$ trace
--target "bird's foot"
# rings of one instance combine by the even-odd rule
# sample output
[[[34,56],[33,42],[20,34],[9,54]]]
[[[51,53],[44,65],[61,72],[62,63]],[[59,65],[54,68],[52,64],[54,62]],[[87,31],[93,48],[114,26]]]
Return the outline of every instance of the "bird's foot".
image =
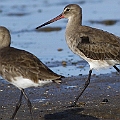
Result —
[[[72,101],[72,104],[68,106],[67,107],[67,108],[74,107],[80,107],[76,104],[75,100],[73,103]]]

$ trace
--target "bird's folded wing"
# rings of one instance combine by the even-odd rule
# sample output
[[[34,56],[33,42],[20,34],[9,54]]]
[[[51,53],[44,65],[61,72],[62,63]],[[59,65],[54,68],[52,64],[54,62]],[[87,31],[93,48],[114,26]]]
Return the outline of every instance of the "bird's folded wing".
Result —
[[[102,42],[103,43],[88,43],[88,40],[87,43],[85,43],[79,42],[77,46],[77,47],[86,57],[96,60],[120,60],[120,49],[119,44],[117,47],[116,45]]]

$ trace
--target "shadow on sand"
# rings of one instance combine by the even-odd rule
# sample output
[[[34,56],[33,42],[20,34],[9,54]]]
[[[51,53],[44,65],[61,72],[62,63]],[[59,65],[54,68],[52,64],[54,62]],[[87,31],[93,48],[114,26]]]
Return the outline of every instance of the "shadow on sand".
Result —
[[[84,109],[82,108],[71,108],[73,109],[68,109],[60,112],[56,112],[52,114],[46,114],[44,117],[45,120],[99,120],[99,119],[90,115],[85,115],[81,113]]]

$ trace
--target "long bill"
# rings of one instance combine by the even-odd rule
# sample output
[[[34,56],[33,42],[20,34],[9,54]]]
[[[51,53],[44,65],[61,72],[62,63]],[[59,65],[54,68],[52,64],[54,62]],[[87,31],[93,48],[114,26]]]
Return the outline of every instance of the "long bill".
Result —
[[[52,19],[47,22],[44,23],[36,28],[37,29],[38,29],[49,24],[54,22],[60,19],[64,18],[64,17],[61,13],[60,15]]]

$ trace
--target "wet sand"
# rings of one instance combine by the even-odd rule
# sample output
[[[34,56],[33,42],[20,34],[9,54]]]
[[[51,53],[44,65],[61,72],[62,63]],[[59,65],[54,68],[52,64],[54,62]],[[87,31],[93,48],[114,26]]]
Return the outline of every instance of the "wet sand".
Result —
[[[34,120],[120,120],[120,86],[119,81],[120,83],[120,78],[119,74],[115,73],[110,73],[112,74],[96,75],[92,75],[91,82],[89,86],[81,97],[78,102],[77,107],[66,107],[71,105],[71,103],[79,93],[81,88],[83,87],[85,80],[88,76],[84,76],[68,77],[63,79],[61,84],[59,85],[58,85],[54,83],[43,87],[26,89],[26,92],[30,99],[32,103],[33,107],[33,112]],[[20,92],[17,88],[12,85],[1,80],[0,87],[0,119],[3,120],[9,120],[14,110],[15,106],[16,103],[19,98]],[[15,120],[31,120],[29,110],[26,103],[25,99],[23,99],[23,101],[22,105],[15,118]],[[107,102],[101,102],[105,100],[105,98]]]

